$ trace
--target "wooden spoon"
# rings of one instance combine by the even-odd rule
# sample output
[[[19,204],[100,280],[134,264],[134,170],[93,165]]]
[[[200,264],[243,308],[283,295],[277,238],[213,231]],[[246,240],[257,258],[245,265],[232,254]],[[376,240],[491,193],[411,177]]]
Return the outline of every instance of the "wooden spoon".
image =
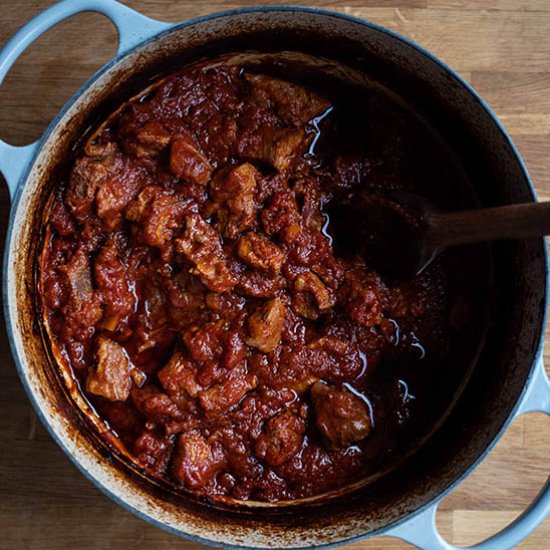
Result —
[[[426,200],[416,195],[403,192],[393,192],[387,195],[365,194],[352,196],[348,201],[329,206],[328,211],[330,219],[329,230],[334,240],[334,246],[346,252],[361,254],[372,267],[387,277],[394,279],[410,278],[424,270],[439,252],[450,246],[506,239],[517,239],[537,237],[550,234],[550,202],[515,204],[499,207],[453,212],[444,212],[435,208]]]

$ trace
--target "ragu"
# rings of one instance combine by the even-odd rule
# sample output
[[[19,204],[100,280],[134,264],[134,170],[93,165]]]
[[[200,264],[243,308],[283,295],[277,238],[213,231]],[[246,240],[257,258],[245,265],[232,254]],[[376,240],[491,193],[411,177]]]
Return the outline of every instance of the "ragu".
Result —
[[[418,359],[407,344],[415,333],[429,355],[444,343],[445,311],[446,275],[438,263],[418,279],[393,286],[372,271],[361,258],[349,257],[335,249],[327,233],[325,205],[360,185],[367,186],[373,152],[359,140],[350,140],[348,115],[326,93],[244,67],[219,64],[213,68],[189,67],[164,79],[145,100],[134,100],[107,122],[79,152],[67,185],[58,189],[50,214],[40,273],[44,306],[54,345],[62,351],[86,395],[142,469],[183,489],[209,496],[265,500],[296,499],[334,489],[374,472],[395,452],[416,409],[410,395],[402,395],[400,380],[410,375],[410,391],[421,393],[422,379],[402,367],[418,368]]]

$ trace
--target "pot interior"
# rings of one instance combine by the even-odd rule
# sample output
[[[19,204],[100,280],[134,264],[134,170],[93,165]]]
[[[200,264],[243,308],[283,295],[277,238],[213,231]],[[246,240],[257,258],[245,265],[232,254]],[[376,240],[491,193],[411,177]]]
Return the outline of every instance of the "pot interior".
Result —
[[[36,286],[37,252],[41,245],[43,213],[53,186],[64,179],[77,146],[112,110],[163,74],[195,61],[239,51],[235,61],[253,63],[285,59],[318,75],[323,73],[369,91],[376,87],[410,109],[445,143],[456,168],[457,182],[449,193],[441,195],[441,207],[491,206],[533,200],[532,188],[512,145],[480,102],[447,70],[409,44],[381,30],[354,20],[316,11],[274,9],[222,15],[175,28],[107,67],[68,105],[48,131],[13,214],[7,266],[7,286],[9,315],[22,378],[45,423],[78,466],[116,499],[165,528],[219,544],[255,547],[301,547],[336,543],[378,531],[413,512],[442,493],[470,468],[497,436],[519,398],[540,344],[546,297],[546,259],[542,240],[510,242],[464,250],[460,270],[471,293],[470,301],[479,304],[479,324],[458,327],[456,337],[465,343],[449,362],[439,384],[447,382],[461,390],[451,395],[439,387],[447,405],[441,412],[439,426],[432,423],[429,432],[419,433],[417,451],[377,480],[329,500],[317,499],[289,507],[253,503],[237,508],[220,503],[210,505],[193,496],[176,494],[134,470],[122,452],[115,459],[87,418],[74,405],[76,388],[63,383],[40,326]]]

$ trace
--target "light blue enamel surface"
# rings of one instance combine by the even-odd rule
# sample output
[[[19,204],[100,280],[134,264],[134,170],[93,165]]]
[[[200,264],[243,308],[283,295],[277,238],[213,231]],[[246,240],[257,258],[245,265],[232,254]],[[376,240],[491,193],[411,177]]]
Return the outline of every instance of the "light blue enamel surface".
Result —
[[[113,0],[64,0],[44,11],[19,30],[6,44],[0,54],[0,84],[21,53],[40,35],[61,21],[77,13],[85,11],[96,11],[109,17],[117,27],[119,35],[119,45],[116,57],[96,75],[70,100],[61,113],[52,123],[41,140],[24,147],[15,147],[0,141],[0,169],[7,181],[12,199],[12,207],[17,208],[20,182],[24,181],[41,144],[47,137],[61,116],[95,78],[133,49],[170,28],[191,25],[214,18],[229,16],[233,14],[254,12],[287,11],[306,12],[350,20],[383,33],[394,39],[404,42],[444,68],[480,103],[492,118],[515,153],[528,181],[530,181],[519,153],[499,121],[480,97],[460,76],[431,54],[412,42],[390,31],[372,23],[353,17],[314,8],[271,6],[235,10],[203,17],[176,25],[150,19]],[[412,515],[396,523],[388,530],[373,534],[397,537],[425,550],[457,550],[441,537],[436,528],[435,517],[438,504],[462,480],[464,475],[434,501]],[[514,547],[539,526],[550,513],[550,480],[529,508],[513,523],[495,536],[470,548],[478,550],[500,550]],[[544,371],[541,340],[536,361],[522,396],[514,412],[504,426],[500,435],[513,419],[526,412],[540,411],[550,414],[550,384]],[[67,453],[84,474],[111,498],[140,517],[176,534],[201,543],[220,545],[207,540],[170,529],[123,502],[106,487],[101,485],[89,474]],[[5,312],[9,337],[16,364],[30,399],[36,405],[30,389],[26,386],[21,366],[13,341],[12,330],[7,303],[7,279],[4,275],[3,287]],[[63,442],[50,430],[51,434],[60,446],[66,450]],[[493,446],[491,445],[471,469],[475,468]],[[10,223],[6,242],[9,243],[12,229]],[[35,406],[42,421],[49,428],[37,406]],[[4,257],[8,258],[8,246]],[[348,540],[358,540],[363,537]]]

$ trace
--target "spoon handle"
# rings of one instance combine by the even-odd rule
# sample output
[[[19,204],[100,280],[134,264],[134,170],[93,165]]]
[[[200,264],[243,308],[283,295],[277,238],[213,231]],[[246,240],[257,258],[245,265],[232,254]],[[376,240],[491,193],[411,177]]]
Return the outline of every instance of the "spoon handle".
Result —
[[[506,206],[457,212],[439,213],[431,213],[426,220],[430,228],[431,244],[436,249],[454,245],[504,239],[531,238],[550,234],[550,202],[506,205]]]

